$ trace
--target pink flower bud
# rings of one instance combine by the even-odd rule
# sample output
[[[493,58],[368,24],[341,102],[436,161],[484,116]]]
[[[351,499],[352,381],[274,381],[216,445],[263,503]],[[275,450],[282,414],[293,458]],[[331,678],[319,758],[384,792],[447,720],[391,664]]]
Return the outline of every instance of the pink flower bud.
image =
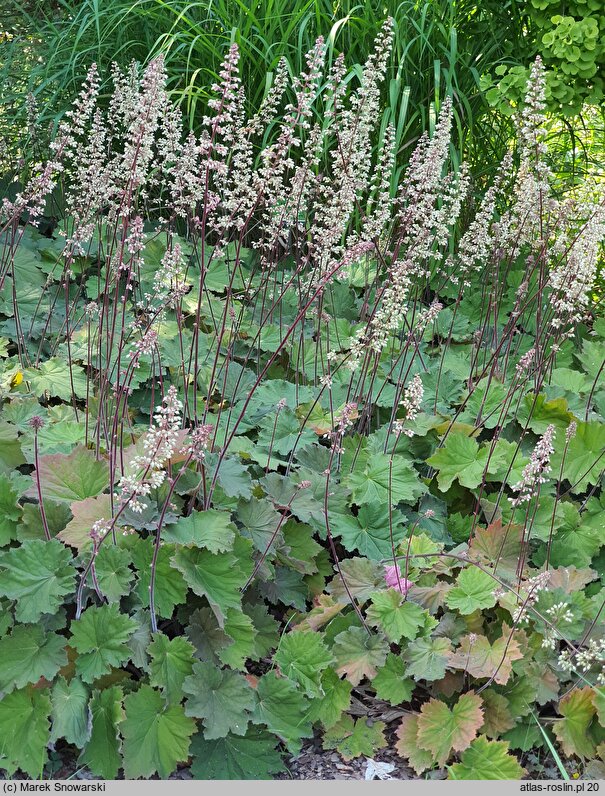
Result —
[[[385,565],[385,582],[387,586],[394,588],[401,592],[402,594],[406,594],[413,585],[412,582],[402,577],[398,567],[393,565]]]

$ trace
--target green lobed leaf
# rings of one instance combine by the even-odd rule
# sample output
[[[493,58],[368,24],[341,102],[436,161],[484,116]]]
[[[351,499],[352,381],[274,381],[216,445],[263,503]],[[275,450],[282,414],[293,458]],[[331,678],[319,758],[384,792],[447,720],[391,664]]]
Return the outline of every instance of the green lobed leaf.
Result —
[[[554,566],[573,566],[582,567],[589,566],[593,557],[600,549],[604,540],[602,523],[600,522],[593,528],[586,513],[581,514],[576,506],[568,501],[562,501],[558,505],[561,521],[551,542],[551,560]],[[542,557],[542,551],[536,555],[536,560]]]
[[[70,366],[62,358],[54,357],[41,363],[39,367],[27,368],[24,372],[24,379],[29,382],[32,392],[40,397],[46,393],[51,396],[60,398],[69,402],[72,398],[72,394],[79,398],[84,399],[87,395],[87,379],[81,368],[77,365]]]
[[[60,454],[69,454],[75,446],[84,444],[86,437],[86,423],[81,420],[77,422],[68,422],[63,419],[47,423],[38,433],[38,446],[40,455]],[[30,441],[24,441],[22,447],[23,453],[31,464],[34,460],[33,441],[30,436]],[[64,404],[57,408],[66,408]]]
[[[84,682],[91,683],[97,678],[111,671],[112,666],[119,666],[131,658],[128,643],[137,626],[136,622],[127,615],[121,613],[116,603],[110,605],[94,606],[90,607],[84,612],[79,620],[74,620],[71,624],[72,637],[69,644],[79,653],[76,662],[76,669]]]
[[[354,557],[341,562],[340,569],[329,584],[327,590],[337,601],[346,603],[350,601],[349,594],[364,603],[376,589],[384,585],[384,570],[377,562],[358,557]],[[343,580],[345,581],[348,591],[344,587]]]
[[[109,476],[108,463],[97,459],[93,452],[82,446],[78,446],[68,454],[53,454],[40,457],[38,474],[40,479],[43,498],[57,501],[70,502],[79,501],[99,495],[109,488]],[[28,492],[31,497],[38,497],[36,486],[32,486]]]
[[[234,669],[245,670],[245,661],[255,655],[255,640],[257,632],[251,617],[239,610],[230,608],[225,615],[224,631],[233,642],[217,652],[218,656],[223,663]]]
[[[519,750],[525,752],[544,746],[544,739],[540,732],[540,728],[532,716],[532,719],[518,720],[513,728],[503,733],[501,739],[509,743],[510,747],[515,750]]]
[[[91,719],[91,735],[79,758],[79,764],[88,766],[93,774],[107,780],[115,779],[122,764],[122,759],[120,753],[121,745],[119,735],[119,726],[124,718],[124,711],[122,706],[123,692],[118,686],[111,686],[102,690],[94,690],[89,704]]]
[[[304,575],[312,575],[318,572],[317,558],[326,551],[313,539],[313,529],[307,525],[290,520],[281,527],[284,544],[277,552],[277,559],[286,566],[291,568]]]
[[[332,530],[334,535],[340,536],[344,547],[351,552],[358,551],[361,555],[374,560],[380,560],[392,555],[393,545],[396,550],[405,535],[405,517],[399,512],[393,511],[390,520],[388,506],[383,503],[376,503],[363,504],[356,516],[351,514],[339,517]]]
[[[10,776],[18,769],[24,770],[34,780],[42,777],[43,768],[47,760],[47,746],[50,739],[50,728],[49,717],[51,710],[51,704],[47,689],[41,690],[30,687],[14,691],[0,699],[0,767],[5,768]]]
[[[151,627],[151,616],[149,610],[138,607],[130,616],[136,624],[136,629],[128,641],[128,645],[131,655],[131,660],[134,665],[146,672],[149,670],[149,659],[148,648],[152,640]]]
[[[150,656],[149,674],[150,684],[161,689],[169,703],[180,702],[183,697],[183,682],[193,671],[195,647],[187,639],[178,636],[172,639],[159,632],[153,635],[153,640],[147,649]]]
[[[214,740],[206,740],[200,732],[192,739],[191,752],[194,759],[190,770],[195,779],[206,780],[268,780],[274,778],[270,775],[285,771],[281,756],[275,748],[278,741],[275,736],[251,726],[244,737],[230,735]]]
[[[257,687],[257,701],[252,720],[256,723],[264,724],[269,730],[280,738],[292,754],[296,754],[300,751],[302,739],[312,735],[312,729],[308,714],[308,704],[303,694],[298,691],[295,684],[286,678],[279,678],[275,672],[269,672],[259,679]]]
[[[125,595],[129,594],[131,590],[131,584],[135,574],[130,567],[132,560],[130,553],[125,549],[121,548],[116,545],[104,544],[100,548],[95,558],[95,571],[100,590],[110,603],[117,602]]]
[[[473,489],[480,485],[484,476],[484,472],[495,473],[500,465],[501,456],[494,453],[490,454],[490,449],[488,445],[480,446],[474,438],[459,432],[453,432],[447,436],[445,445],[437,450],[426,462],[438,471],[437,480],[439,488],[443,493],[449,490],[454,480],[458,480],[459,484],[468,488]]]
[[[537,687],[531,682],[529,678],[519,676],[511,680],[505,687],[497,690],[506,696],[512,716],[516,719],[530,715],[532,708],[532,704],[535,700],[537,695]]]
[[[410,701],[416,684],[409,678],[405,676],[405,666],[402,658],[392,653],[388,653],[384,666],[382,666],[378,671],[371,683],[376,692],[377,698],[387,701],[392,705],[396,706]]]
[[[393,587],[387,590],[374,592],[371,598],[371,603],[366,612],[366,617],[369,624],[381,628],[391,643],[398,643],[404,638],[412,640],[416,637],[418,630],[423,624],[424,620],[428,617],[428,613],[418,605],[406,600],[404,595]]]
[[[240,590],[245,584],[252,571],[252,562],[248,553],[250,543],[238,537],[233,554],[232,552],[213,555],[210,551],[196,548],[178,548],[171,560],[172,565],[180,572],[191,589],[200,596],[206,597],[216,614],[220,626],[224,625],[225,615],[229,608],[240,608],[241,602]]]
[[[184,680],[183,691],[188,695],[185,707],[185,715],[203,719],[204,725],[204,738],[208,740],[225,737],[230,733],[242,736],[246,734],[251,713],[255,705],[255,693],[243,675],[226,669],[222,670],[210,663],[199,662],[194,665],[192,674]]]
[[[544,394],[535,395],[529,392],[523,399],[517,410],[517,420],[523,427],[527,426],[537,435],[543,435],[550,424],[559,429],[565,429],[573,418],[565,398],[556,398],[548,401]]]
[[[283,674],[294,682],[298,683],[308,697],[317,697],[322,695],[321,674],[333,661],[333,657],[317,632],[295,630],[284,635],[275,654],[274,659]]]
[[[331,749],[336,748],[346,762],[362,755],[372,758],[377,750],[388,745],[384,736],[385,723],[381,721],[372,723],[362,718],[355,720],[346,713],[338,722],[325,732],[323,742],[324,749]]]
[[[17,530],[19,542],[31,540],[40,540],[44,539],[44,534],[39,505],[30,503],[25,503],[23,507],[22,518]],[[64,529],[71,516],[69,505],[64,503],[59,503],[52,501],[44,501],[44,509],[51,537],[55,537],[60,531]]]
[[[253,642],[253,652],[248,656],[254,660],[258,660],[267,655],[278,645],[280,625],[268,611],[266,606],[261,602],[252,605],[244,603],[243,612],[251,618],[255,632]]]
[[[71,552],[58,541],[31,540],[0,555],[0,594],[16,601],[15,610],[15,617],[19,622],[30,623],[37,622],[43,614],[53,614],[60,608],[66,596],[75,591],[75,571],[71,565],[72,557]]]
[[[471,614],[477,610],[493,607],[497,602],[493,592],[498,586],[498,582],[492,576],[475,566],[470,566],[460,571],[455,587],[449,591],[445,599],[447,605],[465,615]]]
[[[50,739],[52,743],[63,737],[67,742],[75,745],[80,749],[84,747],[89,739],[90,733],[88,718],[88,709],[89,691],[79,678],[75,677],[68,682],[65,678],[61,677],[54,684],[51,692],[52,714],[52,726]]]
[[[476,384],[465,405],[464,411],[459,418],[460,422],[470,423],[481,422],[485,428],[491,429],[497,426],[501,421],[501,415],[507,393],[505,385],[492,379],[484,378]]]
[[[524,776],[525,772],[516,758],[508,752],[509,744],[504,741],[490,741],[484,736],[480,736],[473,741],[468,749],[462,754],[460,763],[456,763],[450,767],[448,779],[453,780],[519,780]]]
[[[217,481],[222,489],[228,497],[247,498],[251,497],[252,493],[252,483],[250,475],[246,467],[242,465],[238,458],[230,457],[225,457],[222,461],[218,470]],[[205,460],[207,469],[207,473],[210,478],[214,476],[218,459],[217,454],[207,454]]]
[[[237,507],[237,519],[243,526],[243,533],[251,539],[256,550],[262,553],[268,552],[273,555],[277,543],[281,541],[283,537],[282,531],[278,530],[283,522],[282,516],[274,507],[269,500],[253,498],[249,500],[239,500]]]
[[[446,638],[419,638],[409,644],[403,655],[404,660],[407,664],[406,674],[413,677],[416,681],[421,680],[434,681],[444,677],[448,663],[452,643]]]
[[[46,634],[40,625],[16,625],[9,636],[0,639],[0,691],[9,692],[16,688],[22,688],[29,683],[37,683],[42,677],[51,682],[57,673],[67,662],[67,654],[65,648],[66,639],[54,633]]]
[[[334,725],[340,718],[343,712],[348,709],[350,705],[352,686],[346,679],[341,679],[331,667],[322,671],[321,682],[322,695],[314,698],[310,705],[309,712],[309,719],[313,724],[320,721],[326,730]]]
[[[365,678],[372,679],[376,674],[379,667],[384,665],[389,648],[386,638],[381,633],[371,634],[361,627],[352,627],[336,635],[332,651],[336,662],[336,670],[338,674],[345,674],[347,678],[355,687]]]
[[[597,484],[604,466],[602,453],[605,448],[605,423],[597,421],[577,423],[576,433],[570,441],[565,454],[565,443],[561,440],[556,446],[551,462],[552,472],[558,474],[563,463],[563,478],[571,483],[571,490],[575,495],[586,491],[589,486]]]
[[[170,619],[176,606],[185,603],[187,596],[187,585],[181,573],[171,565],[171,560],[175,550],[175,545],[165,544],[160,547],[156,565],[155,596],[155,605],[158,616]],[[137,570],[138,578],[136,592],[144,608],[149,606],[149,595],[151,564],[153,557],[154,545],[152,539],[136,539],[136,543],[131,550],[133,561]]]
[[[188,638],[194,646],[196,651],[196,656],[202,660],[209,661],[216,664],[221,663],[217,653],[234,643],[220,627],[213,611],[208,607],[194,610],[189,618],[189,622],[185,627],[185,632]]]
[[[166,526],[162,531],[162,536],[167,542],[171,542],[205,548],[214,554],[232,550],[235,537],[236,526],[231,522],[231,516],[229,512],[209,509],[204,511],[194,511],[187,517],[180,517],[176,523]]]
[[[123,761],[125,777],[129,779],[148,778],[157,773],[163,778],[167,778],[176,768],[177,763],[186,761],[189,755],[190,740],[196,728],[195,721],[185,715],[183,708],[179,705],[165,706],[161,693],[147,685],[142,685],[139,690],[126,696],[124,703],[126,717],[121,726],[121,731],[123,738]]]
[[[367,464],[363,470],[356,470],[348,477],[346,483],[353,491],[353,501],[359,505],[368,504],[374,505],[389,502],[392,506],[402,501],[413,504],[427,489],[410,461],[400,456],[391,457],[384,454],[373,454],[368,460]]]
[[[269,451],[286,456],[296,446],[304,447],[304,445],[312,442],[317,438],[309,428],[301,428],[301,424],[292,410],[286,407],[276,415],[270,415],[260,428],[257,445],[262,449],[263,453]],[[266,456],[262,458],[266,462]]]
[[[269,602],[275,605],[282,604],[293,607],[301,611],[306,610],[306,605],[309,598],[309,588],[301,573],[287,567],[276,564],[273,579],[259,584],[259,591]]]

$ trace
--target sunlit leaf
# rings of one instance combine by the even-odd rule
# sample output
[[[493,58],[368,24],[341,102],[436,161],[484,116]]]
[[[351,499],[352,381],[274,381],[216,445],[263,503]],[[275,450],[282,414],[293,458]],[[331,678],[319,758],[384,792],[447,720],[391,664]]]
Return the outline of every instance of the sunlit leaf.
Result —
[[[475,737],[483,722],[482,702],[480,697],[470,692],[462,695],[451,710],[444,702],[432,699],[423,704],[418,719],[418,745],[432,754],[436,762],[441,766],[445,764],[449,757],[452,750],[460,752],[467,748]]]
[[[510,754],[508,750],[508,743],[501,741],[489,741],[484,736],[480,736],[472,742],[469,748],[462,754],[460,763],[456,763],[451,766],[448,779],[453,780],[520,780],[526,772],[520,765],[516,757]]]
[[[497,471],[502,455],[490,451],[489,445],[484,444],[480,446],[474,438],[461,433],[452,433],[447,436],[445,445],[426,461],[438,471],[437,480],[439,488],[443,493],[449,490],[454,480],[458,481],[460,485],[474,490],[482,481],[485,473],[493,473]]]
[[[449,591],[446,597],[446,602],[449,607],[457,610],[462,614],[470,614],[477,610],[493,607],[496,603],[494,592],[499,584],[492,576],[475,566],[468,566],[459,573],[455,587]]]
[[[553,728],[556,736],[565,754],[569,756],[576,755],[583,758],[591,758],[595,750],[595,743],[588,731],[590,725],[595,714],[594,692],[591,687],[587,686],[582,688],[576,688],[560,700],[558,710],[563,718],[555,722]]]
[[[335,642],[332,650],[336,661],[336,671],[340,674],[345,674],[348,680],[355,686],[359,684],[363,678],[371,679],[376,676],[378,668],[384,665],[388,651],[388,645],[385,637],[380,634],[369,634],[364,628],[352,627],[336,636]]]
[[[411,640],[415,638],[427,614],[420,606],[405,599],[404,595],[395,588],[376,592],[372,595],[371,604],[367,610],[367,619],[370,624],[381,629],[385,634],[390,642],[398,643],[404,638]]]
[[[307,696],[312,697],[322,696],[321,674],[333,661],[333,657],[325,645],[320,635],[313,632],[293,631],[283,636],[275,655],[275,660],[283,674],[290,679],[298,683]]]

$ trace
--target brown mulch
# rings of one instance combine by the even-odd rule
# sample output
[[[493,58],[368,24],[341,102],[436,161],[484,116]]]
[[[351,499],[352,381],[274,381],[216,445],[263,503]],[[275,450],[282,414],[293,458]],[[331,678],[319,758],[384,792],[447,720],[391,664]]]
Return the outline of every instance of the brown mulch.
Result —
[[[299,755],[286,761],[288,771],[278,775],[277,779],[312,780],[364,780],[368,758],[362,757],[345,762],[337,751],[323,750],[320,738],[316,738],[306,743]],[[396,767],[390,774],[390,778],[398,780],[407,780],[416,778],[413,771],[407,767],[402,759],[396,754],[392,748],[386,748],[377,751],[372,758],[376,761],[391,763]]]
[[[323,750],[321,735],[317,734],[314,738],[304,743],[301,754],[286,760],[288,770],[277,777],[281,779],[312,780],[364,780],[368,758],[363,756],[346,762],[336,750]],[[396,736],[395,732],[400,720],[408,711],[392,707],[369,693],[365,693],[362,687],[355,690],[348,713],[357,718],[364,718],[371,721],[384,721],[387,726],[385,733],[387,741],[387,747],[376,751],[372,757],[373,761],[393,764],[394,768],[390,773],[391,778],[397,780],[418,779],[414,772],[395,751]]]

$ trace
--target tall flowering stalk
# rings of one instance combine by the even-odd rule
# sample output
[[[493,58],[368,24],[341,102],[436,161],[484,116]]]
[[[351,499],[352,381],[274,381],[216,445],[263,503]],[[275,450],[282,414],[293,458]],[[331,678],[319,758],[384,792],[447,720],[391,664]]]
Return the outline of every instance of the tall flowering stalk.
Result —
[[[182,402],[178,399],[176,387],[171,385],[161,405],[156,408],[153,424],[142,440],[143,453],[132,458],[127,469],[128,473],[122,476],[119,481],[116,496],[119,505],[129,503],[130,510],[140,514],[146,507],[144,500],[153,490],[159,488],[166,478],[166,466],[179,448],[179,432],[181,425]]]
[[[536,445],[531,455],[529,463],[524,468],[521,480],[512,487],[513,491],[519,493],[517,497],[510,498],[511,506],[516,507],[530,500],[538,491],[541,484],[546,483],[546,476],[551,472],[550,459],[554,451],[553,443],[556,431],[555,426],[551,424],[547,428],[544,434]]]
[[[424,394],[423,384],[419,374],[416,374],[404,391],[404,396],[400,403],[403,407],[406,413],[405,420],[399,420],[395,422],[394,429],[397,434],[403,434],[409,437],[413,437],[413,432],[411,428],[406,428],[405,424],[415,420],[421,405]]]

